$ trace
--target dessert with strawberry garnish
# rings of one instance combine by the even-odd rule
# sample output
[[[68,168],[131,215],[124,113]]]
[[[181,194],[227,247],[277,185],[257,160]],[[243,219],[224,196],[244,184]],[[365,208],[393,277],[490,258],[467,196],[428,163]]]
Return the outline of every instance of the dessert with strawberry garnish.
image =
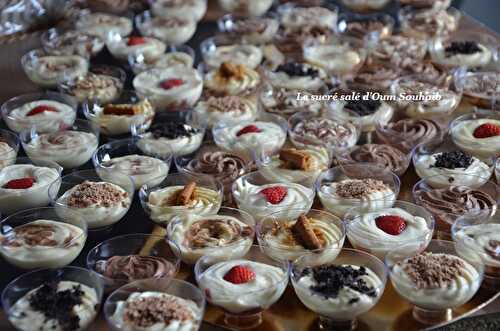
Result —
[[[174,219],[167,227],[167,236],[169,240],[177,244],[178,250],[173,251],[177,253],[184,263],[193,264],[203,256],[211,256],[215,259],[220,257],[225,258],[239,258],[247,254],[253,242],[255,221],[251,215],[243,211],[237,209],[222,207],[217,214],[206,216],[199,216],[193,215],[185,218]]]
[[[80,30],[86,33],[100,37],[103,41],[107,40],[108,35],[110,31],[118,33],[123,37],[128,35],[132,32],[133,26],[132,20],[126,17],[121,17],[103,13],[86,13],[80,17],[75,24],[77,30]]]
[[[153,17],[149,11],[145,11],[135,17],[136,25],[141,35],[158,39],[169,45],[180,45],[185,43],[190,40],[196,31],[197,26],[197,22],[190,18],[182,17],[184,18],[174,17]]]
[[[252,121],[256,119],[259,111],[258,103],[254,100],[250,98],[239,96],[227,95],[229,96],[210,96],[204,100],[201,101],[196,105],[195,110],[199,115],[207,120],[208,127],[212,127],[220,121]]]
[[[349,101],[345,102],[341,101],[335,101],[329,104],[329,112],[331,117],[343,122],[353,122],[357,121],[361,126],[361,130],[364,132],[369,132],[374,131],[377,124],[387,124],[391,119],[394,113],[394,108],[385,102],[371,99],[367,100],[361,100],[357,101]]]
[[[111,54],[117,59],[123,61],[127,61],[130,55],[137,54],[142,54],[145,61],[153,61],[159,58],[166,50],[166,45],[162,41],[155,38],[136,36],[131,36],[123,38],[117,33],[111,32],[107,39],[106,45]]]
[[[261,82],[261,78],[258,72],[243,64],[234,64],[230,62],[223,62],[218,69],[210,71],[205,75],[204,81],[204,85],[206,89],[206,94],[210,96],[225,96],[229,95],[234,96],[252,96],[257,92]]]
[[[159,111],[169,107],[188,107],[192,106],[197,102],[201,95],[203,87],[203,81],[199,72],[191,68],[175,67],[164,69],[154,68],[145,71],[136,76],[133,81],[133,85],[139,95],[143,98],[147,98]]]
[[[258,220],[266,215],[277,212],[281,212],[283,217],[297,218],[300,213],[289,208],[301,208],[306,210],[311,208],[314,196],[314,190],[310,187],[295,183],[288,183],[270,182],[258,171],[246,174],[240,177],[233,183],[232,190],[232,194],[239,208],[249,213]]]
[[[258,166],[263,176],[268,180],[274,182],[285,182],[306,183],[313,184],[321,172],[329,167],[331,159],[330,155],[326,148],[320,147],[314,147],[312,146],[306,149],[287,148],[280,151],[278,155],[268,156],[263,156],[258,162]]]
[[[473,115],[467,115],[457,118],[450,126],[450,133],[455,144],[463,150],[481,159],[486,159],[500,155],[500,119],[494,115],[481,116],[477,117]]]
[[[175,17],[180,19],[187,18],[191,19],[195,21],[200,21],[204,16],[206,12],[207,8],[207,0],[158,0],[153,3],[151,7],[151,11],[155,16],[164,17]]]
[[[309,252],[313,252],[318,255],[325,254],[325,258],[329,258],[334,259],[336,254],[340,252],[344,243],[345,235],[345,228],[341,219],[327,212],[313,209],[309,210],[302,210],[298,209],[297,212],[302,213],[298,218],[281,218],[273,214],[268,215],[261,220],[257,228],[257,238],[261,247],[265,253],[273,259],[287,261],[292,261]]]
[[[46,92],[44,93],[38,93],[22,95],[9,100],[2,105],[2,111],[3,117],[8,127],[12,130],[18,133],[25,130],[28,130],[34,127],[40,132],[52,132],[72,125],[76,118],[76,114],[77,100],[68,95],[52,92]]]
[[[318,91],[324,84],[324,79],[326,79],[326,74],[323,69],[319,68],[307,63],[295,62],[289,62],[277,66],[274,70],[266,72],[266,78],[273,87],[277,88],[298,89],[302,91]]]
[[[393,208],[385,208],[377,211],[367,212],[363,212],[353,209],[347,214],[347,237],[354,248],[366,251],[382,259],[384,258],[386,254],[402,244],[415,244],[415,250],[421,249],[427,245],[432,238],[434,227],[434,218],[423,208],[407,202],[397,201]]]

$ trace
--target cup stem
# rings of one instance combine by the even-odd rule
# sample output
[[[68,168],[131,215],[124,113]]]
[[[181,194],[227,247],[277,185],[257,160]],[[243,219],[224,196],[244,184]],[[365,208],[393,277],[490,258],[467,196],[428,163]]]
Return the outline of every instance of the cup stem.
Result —
[[[357,328],[357,321],[356,319],[350,320],[345,320],[341,321],[337,320],[333,320],[329,318],[321,316],[320,315],[319,324],[319,328],[320,330],[331,331],[351,331]]]
[[[256,327],[262,323],[262,314],[261,312],[253,314],[244,314],[236,315],[225,312],[224,319],[224,323],[229,326],[236,329],[251,329]]]
[[[413,317],[419,322],[423,324],[430,325],[438,324],[439,323],[448,321],[452,319],[452,309],[436,310],[429,310],[421,308],[415,306],[413,309]]]

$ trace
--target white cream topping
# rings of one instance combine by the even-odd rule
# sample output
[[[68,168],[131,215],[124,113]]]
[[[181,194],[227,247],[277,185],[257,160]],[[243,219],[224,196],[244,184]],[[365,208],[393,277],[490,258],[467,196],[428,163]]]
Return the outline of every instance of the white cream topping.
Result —
[[[500,254],[499,256],[500,242],[500,224],[496,223],[486,223],[486,224],[470,225],[462,228],[455,233],[453,238],[456,244],[456,249],[459,255],[468,261],[469,257],[472,262],[478,254],[486,266],[498,268],[500,267]]]
[[[82,16],[76,23],[76,27],[77,29],[92,35],[98,36],[103,40],[107,40],[108,36],[111,31],[118,33],[123,37],[129,35],[132,31],[133,26],[132,22],[129,18],[116,16],[103,13],[93,13],[86,15]]]
[[[218,0],[219,4],[223,10],[229,12],[233,12],[247,16],[261,16],[267,12],[273,4],[273,0],[254,0],[250,1],[246,0]]]
[[[189,136],[183,136],[173,139],[169,139],[165,137],[155,138],[152,133],[145,133],[137,143],[137,147],[146,154],[153,155],[157,155],[161,157],[167,157],[171,150],[175,156],[182,156],[190,154],[196,151],[202,145],[204,135],[203,131]]]
[[[196,31],[197,25],[196,21],[189,19],[168,18],[155,17],[151,18],[148,18],[142,23],[137,26],[142,35],[156,38],[170,45],[178,45],[183,44],[190,40]]]
[[[132,125],[139,125],[143,128],[147,129],[151,124],[155,114],[154,109],[146,99],[135,105],[141,108],[142,112],[131,116],[127,115],[104,114],[104,108],[96,105],[95,104],[91,114],[87,115],[87,118],[96,123],[104,134],[109,135],[117,135],[129,133]]]
[[[32,61],[29,65],[29,68],[25,68],[27,74],[32,81],[40,86],[49,87],[55,87],[60,79],[64,78],[67,79],[74,79],[81,76],[85,76],[87,74],[89,65],[88,61],[84,58],[76,55],[60,56],[52,56],[48,55],[46,56],[42,56],[37,59]]]
[[[8,143],[0,141],[0,170],[15,163],[17,155],[17,153],[15,149],[11,147]]]
[[[360,54],[349,46],[345,44],[339,44],[335,45],[320,45],[307,47],[304,51],[304,59],[308,62],[312,64],[323,68],[329,72],[337,74],[345,74],[352,73],[356,68],[362,64],[362,59]]]
[[[240,104],[241,108],[222,109],[213,104],[215,99],[209,100],[201,101],[196,105],[195,110],[202,118],[206,119],[209,127],[211,127],[221,121],[232,121],[243,122],[255,120],[258,114],[258,107],[255,101],[249,98],[234,96],[224,97],[225,98],[237,98]]]
[[[207,0],[191,0],[187,1],[165,0],[158,0],[153,3],[151,7],[152,13],[156,16],[168,18],[169,17],[175,17],[181,19],[191,19],[195,21],[200,21],[203,17],[207,9]]]
[[[485,119],[467,120],[458,123],[451,128],[450,133],[455,144],[463,150],[479,158],[488,158],[493,157],[496,155],[500,155],[500,135],[487,138],[474,138],[474,130],[483,124],[490,123],[500,127],[500,120],[490,119],[483,118]]]
[[[297,7],[295,8],[291,8],[283,13],[281,17],[281,24],[285,29],[292,30],[299,30],[305,27],[310,26],[325,28],[333,28],[336,22],[337,17],[336,13],[326,8],[322,7]]]
[[[244,65],[252,69],[254,69],[258,67],[262,61],[263,57],[262,51],[259,47],[252,45],[243,45],[235,44],[237,45],[219,46],[212,52],[207,53],[204,55],[204,59],[207,65],[212,68],[218,68],[222,63],[227,62],[231,62],[229,63]]]
[[[166,45],[161,41],[157,39],[153,38],[144,37],[144,43],[141,43],[133,45],[128,44],[130,38],[121,38],[118,40],[108,40],[107,47],[111,53],[114,57],[120,60],[127,60],[129,55],[138,54],[142,54],[147,62],[158,58],[164,53],[166,49]]]

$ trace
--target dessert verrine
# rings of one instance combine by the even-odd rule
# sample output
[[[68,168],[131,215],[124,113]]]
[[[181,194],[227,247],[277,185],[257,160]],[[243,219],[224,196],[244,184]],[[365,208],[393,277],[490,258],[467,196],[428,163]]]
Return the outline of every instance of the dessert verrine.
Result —
[[[145,61],[153,61],[159,58],[166,50],[166,45],[162,41],[155,38],[149,37],[134,36],[124,37],[120,36],[118,33],[111,31],[107,37],[106,42],[107,48],[116,60],[127,61],[130,55],[136,54],[140,54],[144,57]]]
[[[261,78],[258,72],[243,64],[234,64],[230,62],[223,62],[218,69],[210,71],[204,76],[204,86],[208,95],[221,96],[233,95],[246,96],[252,96],[258,89],[261,84]]]
[[[275,260],[294,261],[301,256],[308,252],[313,252],[319,255],[325,255],[324,259],[334,259],[341,249],[344,243],[345,235],[345,227],[341,219],[327,212],[313,209],[298,209],[297,211],[300,215],[296,218],[280,217],[280,213],[267,215],[260,221],[257,227],[257,238],[264,253]]]
[[[453,142],[461,149],[473,155],[482,159],[486,159],[500,155],[500,117],[493,112],[483,115],[479,114],[467,115],[462,116],[454,120],[450,125],[450,132]]]
[[[280,25],[287,31],[292,31],[306,29],[309,27],[320,28],[333,29],[337,21],[337,10],[318,6],[304,7],[299,5],[295,6],[293,4],[289,5],[284,5],[277,11],[281,13]]]
[[[187,68],[192,68],[194,64],[194,50],[188,46],[184,45],[180,46],[167,46],[167,52],[161,55],[156,59],[152,61],[147,59],[143,54],[139,53],[130,55],[128,59],[128,64],[132,67],[132,71],[137,75],[144,71],[154,68],[168,68],[177,66]]]
[[[345,14],[340,16],[335,27],[335,32],[339,35],[343,35],[354,38],[363,39],[372,36],[378,39],[383,39],[391,36],[392,34],[395,22],[391,16],[385,14],[373,15],[361,15],[353,14],[349,15]]]
[[[209,68],[218,68],[225,62],[229,62],[238,65],[244,65],[252,69],[256,68],[262,63],[263,55],[261,48],[257,46],[246,44],[233,44],[229,41],[216,39],[217,38],[209,38],[201,43],[200,47],[203,57],[203,59]]]
[[[239,19],[230,15],[224,15],[218,22],[218,26],[220,31],[229,35],[232,37],[237,37],[248,43],[257,45],[264,44],[271,42],[279,28],[279,21],[273,16],[266,17],[245,18]]]
[[[451,6],[449,9],[431,10],[414,11],[410,8],[402,8],[398,14],[401,26],[401,34],[413,37],[423,39],[441,36],[446,36],[451,34],[457,30],[459,26],[461,16],[461,12]]]
[[[486,66],[492,61],[493,57],[492,45],[496,45],[492,38],[489,40],[482,35],[475,35],[470,33],[466,33],[458,38],[447,39],[438,37],[430,43],[429,51],[433,62],[440,66],[447,68],[465,67],[470,68],[477,68]]]
[[[166,69],[157,68],[153,68],[145,71],[136,76],[133,81],[133,85],[138,94],[143,98],[147,98],[157,108],[157,112],[166,108],[180,106],[188,107],[192,106],[197,102],[201,95],[203,87],[203,81],[199,72],[192,68],[176,67],[164,68]]]
[[[358,122],[344,122],[304,112],[300,112],[289,118],[289,133],[291,142],[299,148],[308,148],[308,145],[317,146],[325,146],[336,151],[352,147],[357,144],[361,131]]]
[[[370,57],[369,59],[370,63],[363,66],[352,79],[347,82],[348,87],[365,92],[371,92],[388,93],[393,82],[401,76],[401,68],[384,61],[385,62],[371,62]]]
[[[257,118],[259,111],[259,105],[254,99],[246,97],[234,95],[229,95],[225,96],[210,96],[198,102],[195,108],[196,113],[201,117],[206,119],[208,127],[212,127],[217,123],[221,121],[252,121]]]
[[[294,261],[291,271],[291,279],[296,295],[305,306],[319,315],[319,328],[323,329],[332,328],[338,329],[347,328],[351,329],[355,328],[355,320],[358,315],[366,312],[376,305],[383,294],[387,278],[387,271],[382,261],[372,255],[353,249],[342,249],[339,255],[329,258],[313,253],[306,254]]]
[[[31,208],[47,206],[50,202],[49,193],[49,188],[52,183],[59,181],[62,168],[53,162],[37,160],[31,160],[27,158],[18,158],[16,163],[0,169],[0,211],[4,214],[10,214],[22,210]]]
[[[367,12],[376,11],[381,9],[390,3],[390,0],[342,0],[342,3],[346,6],[352,10],[362,12]]]
[[[356,163],[343,167],[341,166],[335,167],[321,173],[316,182],[315,187],[318,196],[324,208],[328,211],[339,217],[343,217],[351,209],[355,207],[366,212],[369,212],[392,207],[398,196],[400,188],[400,181],[395,174],[380,166],[371,164]]]
[[[492,109],[495,107],[496,100],[500,97],[500,74],[493,71],[488,71],[486,72],[460,72],[455,75],[455,86],[463,91],[464,99],[481,108]]]
[[[56,269],[42,269],[27,273],[11,282],[4,291],[2,301],[10,322],[16,329],[26,331],[53,330],[71,330],[76,331],[88,329],[98,314],[103,293],[102,286],[94,273],[85,269],[76,267],[65,267]]]
[[[257,164],[262,175],[268,180],[274,182],[285,182],[308,183],[312,185],[321,172],[329,167],[331,160],[331,155],[327,148],[311,146],[305,149],[287,148],[283,148],[278,154],[269,156],[263,155],[258,155]]]
[[[74,55],[60,55],[62,56],[48,55],[40,50],[33,50],[24,55],[21,59],[22,66],[28,78],[36,84],[44,87],[51,88],[56,87],[60,79],[64,76],[75,79],[74,78],[87,74],[89,66],[88,60],[82,56]]]
[[[0,170],[15,163],[20,143],[19,139],[16,134],[9,131],[0,129]]]
[[[251,215],[241,210],[232,208],[222,207],[216,214],[207,216],[200,216],[192,215],[183,219],[179,218],[172,220],[167,227],[167,237],[179,247],[178,254],[184,263],[195,264],[197,260],[203,256],[208,256],[212,257],[214,261],[218,259],[239,258],[247,254],[253,243],[255,222]]]
[[[264,15],[271,7],[274,2],[271,0],[218,0],[218,4],[224,11],[232,13],[236,15],[253,17],[260,16]]]
[[[155,16],[164,17],[174,17],[182,19],[185,18],[190,18],[196,21],[200,21],[206,13],[207,7],[207,0],[158,0],[153,3],[151,7],[151,11]]]
[[[347,237],[354,248],[366,251],[382,259],[391,251],[404,244],[413,244],[414,251],[417,252],[425,248],[433,236],[434,224],[434,219],[432,215],[422,207],[403,201],[396,201],[392,208],[385,208],[368,212],[359,210],[354,208],[349,211],[346,216]]]
[[[76,118],[77,101],[70,96],[64,94],[52,92],[43,92],[41,93],[26,94],[11,99],[5,102],[2,106],[2,113],[4,120],[9,128],[17,133],[36,127],[39,132],[52,132],[73,124]]]
[[[386,263],[389,267],[391,280],[395,289],[402,297],[415,305],[413,313],[416,319],[427,324],[432,321],[427,320],[425,313],[429,312],[434,313],[463,305],[472,298],[479,288],[483,277],[483,266],[478,256],[471,260],[466,260],[458,256],[454,243],[448,241],[432,240],[424,251],[416,252],[410,250],[404,245],[396,249],[387,256]]]
[[[442,10],[449,8],[451,4],[451,0],[400,0],[400,4],[404,7],[409,7],[413,10],[418,12],[419,10],[423,10],[423,12],[432,9],[437,11]]]
[[[118,33],[122,36],[127,36],[132,32],[133,24],[129,18],[102,13],[86,13],[80,17],[75,24],[77,30],[100,37],[104,41],[106,40],[110,31]]]
[[[71,263],[80,253],[85,243],[87,236],[87,227],[84,220],[77,214],[73,213],[71,219],[59,217],[53,208],[45,208],[29,209],[14,214],[4,219],[0,224],[1,231],[0,236],[0,253],[5,260],[16,267],[23,269],[50,268],[62,267]]]
[[[373,163],[390,170],[400,176],[406,172],[411,160],[412,152],[406,153],[390,145],[382,144],[365,144],[360,146],[356,146],[347,150],[339,156],[339,163],[347,167],[353,163]]]
[[[89,58],[98,54],[105,46],[104,42],[98,37],[87,33],[83,31],[73,30],[61,30],[56,28],[52,28],[44,33],[41,38],[42,44],[45,51],[50,54],[59,56],[62,55],[79,55],[85,58]]]
[[[135,23],[141,35],[156,38],[170,45],[178,45],[183,44],[190,40],[196,31],[197,26],[197,22],[188,17],[181,18],[177,17],[153,17],[149,11],[145,11],[135,17]]]
[[[370,51],[368,62],[388,62],[397,67],[406,67],[408,63],[417,60],[421,60],[427,55],[427,44],[425,40],[399,35],[393,35],[393,36],[377,40]]]
[[[285,217],[298,218],[298,211],[289,208],[298,208],[307,209],[311,208],[315,193],[311,186],[305,186],[305,184],[286,182],[276,182],[268,181],[259,170],[242,176],[235,180],[232,186],[232,194],[239,208],[251,214],[257,221],[266,215],[276,212],[282,212],[275,214]]]
[[[313,101],[312,98],[314,92],[305,91],[298,89],[277,88],[267,84],[260,94],[260,101],[264,111],[285,117],[289,117],[299,112],[309,112],[314,114],[318,114],[323,106],[321,102]],[[320,87],[320,91],[324,89]]]
[[[288,62],[283,64],[278,65],[274,70],[266,72],[266,78],[273,87],[309,91],[316,91],[323,87],[326,74],[323,69],[307,63],[295,62]]]
[[[145,184],[140,190],[140,196],[143,207],[153,221],[160,224],[167,224],[175,218],[173,217],[178,217],[183,220],[188,217],[193,216],[204,216],[217,214],[222,202],[222,188],[220,183],[211,177],[205,176],[194,176],[178,173],[176,174],[170,174],[161,184],[154,185]]]
[[[39,133],[36,127],[29,130],[23,131],[20,135],[23,147],[27,155],[31,158],[46,161],[52,161],[58,163],[62,168],[69,169],[78,167],[89,161],[98,146],[99,136],[99,132],[98,128],[88,121],[82,120],[76,120],[72,126],[62,128],[62,130],[48,133]]]

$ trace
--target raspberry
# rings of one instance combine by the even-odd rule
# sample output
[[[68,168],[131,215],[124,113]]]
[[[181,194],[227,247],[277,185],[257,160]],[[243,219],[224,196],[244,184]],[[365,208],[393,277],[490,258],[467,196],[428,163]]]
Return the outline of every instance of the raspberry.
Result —
[[[30,177],[27,177],[23,178],[15,179],[11,180],[4,185],[3,188],[10,189],[26,189],[32,187],[35,181],[35,179]]]
[[[285,198],[287,194],[287,190],[285,187],[281,186],[277,186],[273,187],[266,188],[260,191],[260,193],[264,195],[269,203],[274,204],[278,204]]]
[[[262,131],[254,124],[246,126],[240,130],[236,133],[236,136],[240,136],[244,134],[251,133],[257,133]]]
[[[134,36],[130,36],[127,43],[128,46],[132,46],[144,44],[146,43],[146,39],[144,37]]]
[[[41,105],[34,108],[25,115],[28,116],[32,116],[45,112],[56,112],[58,111],[54,108],[49,106],[43,105]]]
[[[166,90],[172,89],[173,88],[184,84],[184,81],[181,79],[170,79],[160,82],[160,87]]]
[[[246,283],[255,279],[256,276],[253,270],[246,266],[240,265],[238,265],[233,267],[224,275],[223,279],[231,283],[235,284],[239,284]]]
[[[474,130],[473,135],[474,137],[479,139],[483,138],[487,138],[491,137],[498,136],[500,135],[500,126],[492,123],[486,123],[479,126]]]
[[[380,216],[375,219],[376,224],[378,228],[391,235],[398,235],[404,231],[406,227],[406,221],[402,218],[398,216],[392,215],[383,215],[385,216]]]

